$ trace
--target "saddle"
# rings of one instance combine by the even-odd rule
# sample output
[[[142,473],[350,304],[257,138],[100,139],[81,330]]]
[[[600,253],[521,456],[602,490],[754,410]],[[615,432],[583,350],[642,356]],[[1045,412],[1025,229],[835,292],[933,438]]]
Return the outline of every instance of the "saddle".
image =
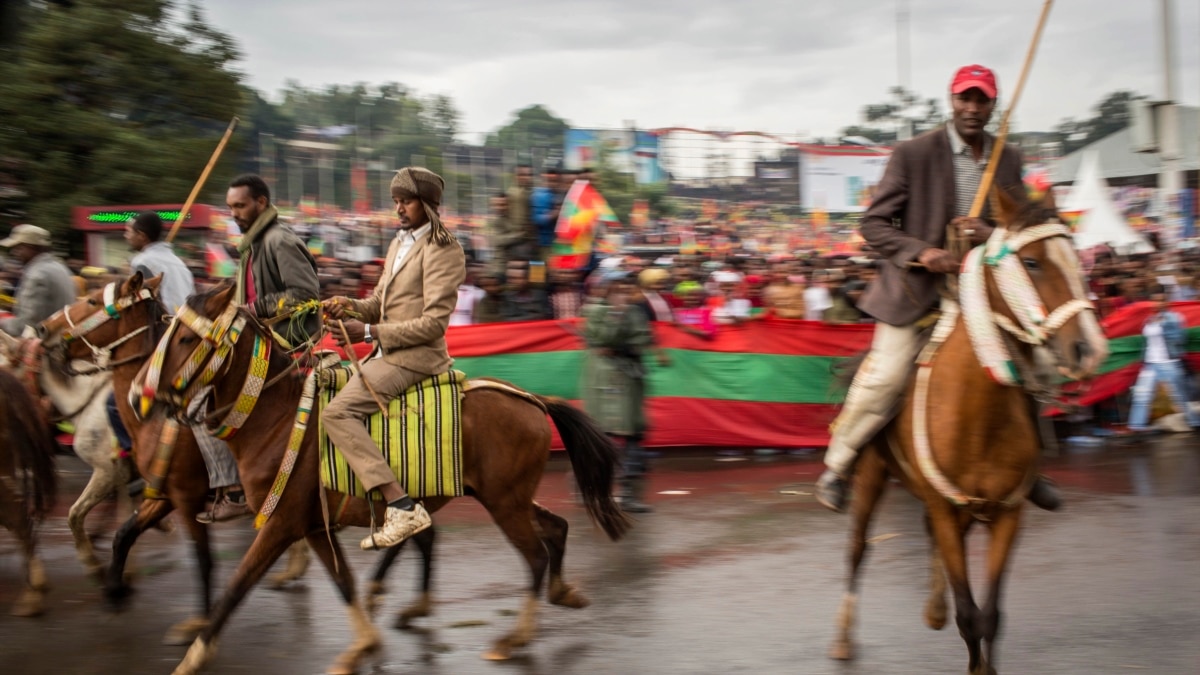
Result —
[[[464,495],[462,475],[462,430],[461,403],[468,378],[463,372],[453,370],[419,382],[388,403],[388,415],[379,412],[366,419],[365,424],[401,485],[413,498],[438,496],[457,497]],[[344,457],[328,438],[322,425],[319,431],[320,473],[323,487],[351,496],[369,498],[368,493],[351,470]],[[351,378],[351,370],[344,365],[322,370],[317,393],[322,404],[328,404]]]

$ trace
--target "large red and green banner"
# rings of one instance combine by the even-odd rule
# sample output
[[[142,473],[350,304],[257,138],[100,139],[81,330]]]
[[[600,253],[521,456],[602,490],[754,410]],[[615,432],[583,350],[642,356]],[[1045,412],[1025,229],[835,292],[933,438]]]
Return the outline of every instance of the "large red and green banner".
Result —
[[[829,439],[828,429],[845,392],[838,384],[837,365],[868,348],[873,331],[872,325],[828,325],[817,322],[765,319],[723,328],[711,342],[683,332],[668,324],[655,324],[656,339],[672,361],[666,368],[647,357],[649,434],[647,445],[659,446],[824,447]],[[578,321],[540,321],[452,327],[446,337],[457,368],[472,376],[495,376],[537,393],[578,401],[581,397],[580,371],[585,352]],[[1128,390],[1136,379],[1145,346],[1140,331],[1154,307],[1146,302],[1120,309],[1102,322],[1111,352],[1095,377],[1081,389],[1080,402],[1090,406]],[[1176,303],[1171,308],[1185,317],[1188,327],[1188,361],[1200,369],[1200,302]]]
[[[738,446],[789,447],[824,446],[828,439],[828,427],[841,400],[834,373],[835,365],[869,347],[872,326],[832,326],[814,322],[765,319],[723,328],[714,340],[705,340],[664,324],[655,325],[656,338],[670,359],[670,366],[659,366],[655,358],[647,358],[648,417],[651,427],[646,444],[656,446]],[[473,376],[485,375],[501,378],[534,392],[574,400],[581,399],[580,371],[585,352],[577,321],[546,321],[453,327],[447,338],[456,367]]]

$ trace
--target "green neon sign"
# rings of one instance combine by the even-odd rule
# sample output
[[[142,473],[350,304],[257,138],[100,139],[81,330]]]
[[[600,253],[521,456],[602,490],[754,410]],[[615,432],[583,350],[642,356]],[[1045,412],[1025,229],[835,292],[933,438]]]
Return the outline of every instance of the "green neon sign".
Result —
[[[101,224],[124,224],[138,215],[140,211],[98,211],[87,216],[88,221]],[[175,222],[178,218],[180,214],[180,210],[154,210],[164,222],[171,223]],[[189,220],[193,217],[190,211],[186,219]]]

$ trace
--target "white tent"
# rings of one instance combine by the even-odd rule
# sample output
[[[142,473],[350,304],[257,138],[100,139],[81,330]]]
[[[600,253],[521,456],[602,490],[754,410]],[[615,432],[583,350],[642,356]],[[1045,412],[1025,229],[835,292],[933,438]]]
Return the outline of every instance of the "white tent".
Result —
[[[1074,237],[1076,249],[1084,250],[1106,244],[1121,253],[1146,253],[1154,251],[1153,247],[1137,232],[1131,228],[1126,220],[1118,211],[1110,195],[1107,183],[1102,176],[1098,153],[1090,150],[1081,161],[1079,171],[1068,195],[1058,207],[1061,212],[1081,212]]]

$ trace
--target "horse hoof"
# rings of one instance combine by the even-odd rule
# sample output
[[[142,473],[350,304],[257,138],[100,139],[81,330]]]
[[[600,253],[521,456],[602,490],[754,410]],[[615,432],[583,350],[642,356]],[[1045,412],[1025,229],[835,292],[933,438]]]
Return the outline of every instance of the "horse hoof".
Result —
[[[413,619],[427,617],[431,614],[426,608],[411,608],[398,613],[393,625],[396,630],[407,630],[411,628]]]
[[[577,591],[569,584],[564,584],[558,588],[552,591],[548,600],[553,605],[576,609],[586,608],[590,605],[590,601],[582,594]]]
[[[482,659],[490,661],[506,661],[512,658],[512,648],[507,640],[501,640],[490,650],[482,655]]]
[[[326,675],[353,675],[358,672],[357,663],[358,658],[342,656],[338,658],[335,662],[326,669]]]
[[[939,607],[935,607],[931,605],[927,605],[924,614],[924,620],[928,627],[934,630],[942,630],[945,626],[947,622],[947,613],[944,603]]]
[[[173,672],[173,675],[196,675],[201,669],[212,657],[215,653],[216,649],[215,644],[211,645],[206,644],[202,639],[197,639],[189,649],[183,660],[176,668]]]
[[[13,617],[28,618],[39,616],[44,613],[44,605],[42,595],[39,591],[27,591],[15,604],[10,612]]]
[[[836,640],[830,648],[829,655],[830,659],[845,661],[853,660],[854,656],[852,643],[848,640]]]
[[[195,617],[185,620],[172,626],[163,637],[162,644],[169,646],[182,646],[193,642],[204,629],[208,626],[208,622],[206,618],[198,617]]]

